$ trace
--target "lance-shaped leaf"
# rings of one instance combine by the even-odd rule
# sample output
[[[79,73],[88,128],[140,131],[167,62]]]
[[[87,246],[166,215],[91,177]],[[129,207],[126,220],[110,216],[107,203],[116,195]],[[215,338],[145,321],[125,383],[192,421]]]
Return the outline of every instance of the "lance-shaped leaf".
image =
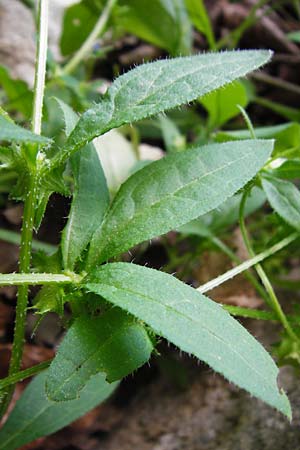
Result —
[[[19,449],[24,445],[40,437],[53,433],[74,421],[105,400],[117,388],[117,383],[110,384],[106,382],[102,373],[92,377],[81,392],[78,399],[60,403],[53,402],[48,399],[45,392],[45,382],[47,375],[47,370],[36,377],[29,385],[21,396],[0,432],[0,450],[12,450]]]
[[[62,251],[64,267],[72,270],[79,257],[88,244],[93,234],[100,224],[109,203],[109,194],[104,173],[102,167],[98,154],[93,144],[89,144],[71,158],[71,163],[75,184],[72,202],[68,221],[62,235]],[[60,100],[57,100],[63,112],[66,126],[66,134],[69,135],[78,121],[78,117],[70,107]]]
[[[250,140],[246,141],[209,145],[173,154],[151,164],[137,172],[122,185],[104,219],[102,225],[95,233],[91,241],[88,259],[89,266],[102,262],[127,250],[138,243],[175,229],[217,207],[229,197],[248,182],[266,162],[273,148],[273,141]]]
[[[56,401],[64,401],[76,398],[81,390],[86,384],[92,375],[100,372],[104,372],[108,381],[112,382],[121,379],[141,366],[149,360],[154,346],[143,325],[137,322],[135,318],[126,314],[121,310],[113,309],[98,317],[82,317],[76,320],[69,330],[58,350],[57,355],[50,366],[46,383],[47,394],[50,399]]]
[[[51,144],[52,140],[47,138],[43,136],[37,135],[24,128],[21,127],[8,120],[1,115],[0,116],[0,141],[9,141],[31,143],[35,143],[43,145],[47,145]]]
[[[69,138],[64,148],[52,162],[52,167],[60,164],[67,160],[69,155],[96,137],[112,129],[127,123],[131,123],[192,101],[216,89],[229,83],[268,62],[273,52],[265,50],[254,50],[252,51],[236,51],[221,53],[202,54],[193,56],[168,60],[161,60],[148,64],[142,65],[117,78],[110,87],[102,101],[98,104],[84,113]]]
[[[291,414],[289,402],[285,394],[278,390],[277,381],[278,369],[270,356],[262,346],[234,319],[219,305],[170,275],[151,269],[127,263],[113,263],[102,266],[89,275],[86,281],[86,289],[100,295],[113,304],[129,312],[146,323],[158,334],[164,337],[184,351],[194,355],[205,362],[232,382],[274,407],[290,418]]]
[[[281,180],[277,178],[263,178],[262,183],[263,187],[266,194],[269,202],[272,207],[277,213],[280,216],[289,224],[295,228],[300,231],[300,193],[296,186],[292,182],[288,181]]]
[[[179,228],[178,231],[187,234],[193,234],[206,237],[215,235],[219,232],[225,231],[229,227],[238,222],[240,203],[242,198],[242,194],[238,194],[232,197],[231,197],[214,210],[194,220]],[[260,189],[254,186],[246,202],[244,216],[245,217],[251,214],[261,207],[266,202],[266,194]]]

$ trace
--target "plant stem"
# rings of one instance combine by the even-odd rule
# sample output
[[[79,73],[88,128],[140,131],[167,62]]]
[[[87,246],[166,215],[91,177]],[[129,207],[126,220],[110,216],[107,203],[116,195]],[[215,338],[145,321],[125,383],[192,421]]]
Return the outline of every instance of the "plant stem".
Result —
[[[0,391],[6,388],[11,385],[24,380],[25,379],[33,376],[45,369],[48,368],[51,363],[52,360],[48,360],[38,364],[34,366],[16,373],[15,374],[0,380]]]
[[[73,72],[78,65],[90,52],[97,39],[102,33],[107,23],[111,13],[112,9],[116,2],[116,0],[108,0],[106,5],[95,26],[90,34],[83,44],[66,65],[63,70],[63,75],[68,75]]]
[[[286,316],[283,311],[268,277],[263,268],[260,264],[256,264],[255,268],[269,296],[269,304],[275,313],[282,324],[287,333],[291,339],[299,343],[299,339],[291,327],[288,321]],[[241,232],[243,237],[243,239],[250,256],[255,257],[255,254],[250,241],[246,227],[244,217],[244,211],[245,205],[248,195],[248,190],[245,190],[241,202],[239,216]]]
[[[36,61],[35,81],[34,90],[34,103],[33,110],[32,131],[37,134],[41,134],[42,115],[45,84],[47,53],[48,31],[49,4],[49,0],[39,0],[39,12],[38,14],[39,20],[38,43]]]
[[[216,236],[211,237],[211,241],[233,261],[238,264],[240,265],[242,262],[238,256],[223,242]],[[265,291],[254,275],[249,271],[245,271],[243,274],[246,279],[250,282],[251,282],[254,287],[260,296],[266,300],[267,302],[268,298],[268,297]]]
[[[81,276],[74,274],[67,275],[63,274],[43,273],[12,273],[10,274],[0,274],[0,287],[13,285],[16,286],[42,285],[57,284],[75,284],[79,282],[82,278]]]
[[[34,94],[34,102],[32,126],[32,131],[39,135],[41,131],[41,124],[44,93],[46,66],[48,30],[48,0],[39,0],[39,20],[38,43],[36,63]],[[29,181],[24,205],[23,226],[22,224],[20,255],[19,269],[21,273],[29,273],[30,269],[32,241],[35,210],[37,199],[38,174],[36,156],[33,164],[31,161],[29,173]],[[9,371],[9,375],[13,375],[20,370],[23,351],[26,320],[26,315],[29,287],[26,285],[19,286],[17,303],[14,336]],[[0,418],[4,414],[8,406],[14,391],[14,385],[11,385],[2,395],[0,409]]]
[[[290,235],[263,252],[246,261],[221,275],[218,277],[201,286],[197,290],[201,293],[205,293],[211,290],[248,269],[256,265],[260,262],[276,253],[281,250],[295,240],[300,237],[299,233],[295,232]]]

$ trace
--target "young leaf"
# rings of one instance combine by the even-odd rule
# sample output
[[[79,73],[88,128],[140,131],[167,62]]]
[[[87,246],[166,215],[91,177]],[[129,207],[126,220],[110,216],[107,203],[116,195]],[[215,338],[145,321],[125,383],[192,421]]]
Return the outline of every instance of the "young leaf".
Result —
[[[81,317],[74,322],[59,348],[58,352],[49,369],[46,384],[46,391],[50,400],[57,401],[64,401],[73,399],[77,397],[92,375],[104,371],[107,381],[111,382],[121,379],[135,370],[149,360],[153,347],[152,343],[143,325],[137,322],[133,317],[129,316],[122,311],[114,308],[99,317]]]
[[[110,384],[105,381],[103,374],[98,374],[92,377],[83,389],[78,399],[62,403],[51,402],[47,397],[45,393],[45,382],[47,375],[47,370],[37,376],[28,386],[17,403],[0,432],[0,450],[14,450],[40,437],[49,435],[69,424],[105,400],[117,388],[117,383]]]
[[[72,270],[79,257],[88,244],[93,234],[101,222],[105,212],[109,203],[109,194],[106,181],[97,151],[93,145],[89,144],[79,152],[71,157],[71,164],[75,182],[75,187],[68,221],[62,235],[62,251],[64,267]],[[78,117],[71,108],[59,100],[57,100],[64,114],[66,129],[66,134],[69,135],[76,124]]]
[[[286,179],[295,179],[299,178],[300,170],[300,159],[290,159],[292,160],[287,160],[283,162],[280,166],[275,169],[272,169],[272,175],[279,178]]]
[[[240,114],[240,111],[237,105],[244,107],[247,107],[248,101],[246,89],[241,82],[236,82],[234,83],[207,95],[200,101],[201,103],[209,113],[209,126],[212,128],[219,127],[234,117]]]
[[[1,115],[0,116],[0,141],[11,141],[18,142],[35,143],[43,145],[47,145],[51,143],[51,139],[49,139],[43,136],[37,135],[33,133],[28,130],[17,125],[8,120]]]
[[[159,118],[159,122],[161,129],[164,142],[167,152],[171,153],[173,152],[182,151],[186,149],[186,140],[179,130],[175,123],[165,114],[161,114]]]
[[[119,0],[119,4],[124,7],[124,14],[119,14],[118,23],[127,31],[153,44],[165,49],[171,54],[191,54],[192,33],[191,26],[184,4],[184,0],[150,0]]]
[[[64,297],[65,297],[63,288],[59,285],[53,285],[47,286],[47,285],[42,287],[34,299],[34,308],[36,311],[36,313],[43,315],[49,312],[53,312],[57,313],[61,317],[63,317],[64,309],[63,307],[64,303]]]
[[[215,49],[215,40],[211,22],[206,10],[205,4],[204,4],[203,0],[184,0],[191,20],[196,28],[202,33],[206,36],[209,45],[211,49]]]
[[[269,202],[273,209],[289,224],[293,227],[300,231],[300,193],[296,186],[293,183],[275,178],[271,178],[263,178],[262,183],[265,192],[267,196]]]
[[[274,155],[280,156],[284,153],[294,151],[299,157],[300,143],[300,124],[291,122],[274,126],[260,127],[255,127],[255,136],[260,139],[275,139]],[[249,130],[243,129],[244,130],[224,131],[220,131],[216,136],[216,142],[223,142],[235,140],[248,139],[252,138]]]
[[[0,65],[0,83],[1,87],[4,91],[8,101],[6,104],[5,108],[10,111],[19,111],[23,114],[26,119],[30,119],[32,115],[33,93],[27,84],[22,80],[16,79],[11,75],[6,67]]]
[[[151,269],[127,263],[113,263],[102,266],[89,275],[86,280],[86,289],[100,295],[113,304],[129,312],[149,325],[157,334],[162,336],[183,350],[194,355],[205,362],[232,382],[274,407],[290,418],[291,414],[290,404],[285,394],[278,390],[277,381],[278,369],[270,356],[258,342],[234,319],[219,305],[173,277],[167,274]]]
[[[83,1],[72,4],[65,11],[63,21],[62,31],[60,39],[60,49],[63,56],[66,56],[76,51],[83,43],[91,32],[95,25],[105,3],[101,0],[100,3],[102,8],[98,8],[99,2],[89,1],[83,0]]]
[[[216,89],[229,83],[268,62],[273,52],[262,50],[253,50],[251,51],[236,51],[221,53],[202,54],[193,56],[168,60],[160,60],[149,64],[141,65],[116,79],[101,102],[84,113],[81,117],[63,149],[52,162],[52,167],[61,164],[74,152],[96,137],[108,131],[113,128],[117,128],[126,123],[131,123],[190,102]]]
[[[125,251],[139,243],[177,228],[217,207],[250,180],[264,164],[270,155],[273,147],[273,141],[261,141],[252,140],[220,144],[214,144],[173,154],[151,164],[135,173],[122,185],[104,219],[102,224],[92,237],[88,258],[89,266],[102,262]]]

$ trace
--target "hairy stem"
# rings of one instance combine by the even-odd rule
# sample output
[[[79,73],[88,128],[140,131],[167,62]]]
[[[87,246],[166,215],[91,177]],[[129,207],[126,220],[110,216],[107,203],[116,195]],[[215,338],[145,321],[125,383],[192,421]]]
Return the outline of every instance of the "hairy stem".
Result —
[[[49,367],[50,363],[51,365],[52,360],[49,360],[38,364],[34,366],[16,373],[1,380],[0,381],[0,391],[18,382],[25,380],[25,379],[33,376]]]
[[[41,124],[44,93],[48,34],[48,0],[39,0],[39,24],[35,79],[34,94],[34,103],[32,125],[32,131],[39,135],[41,131]],[[32,241],[35,210],[37,199],[37,191],[38,179],[36,159],[34,163],[30,163],[29,180],[24,207],[23,223],[22,227],[20,253],[19,269],[21,273],[30,273],[30,268]],[[18,294],[14,334],[9,371],[9,375],[13,375],[20,370],[23,352],[28,298],[29,289],[27,285],[23,285],[19,287]],[[0,414],[0,418],[4,414],[8,406],[14,391],[14,385],[12,385],[1,395]]]
[[[287,333],[293,341],[300,342],[297,336],[294,332],[289,323],[286,316],[283,311],[276,295],[268,277],[263,268],[260,264],[256,264],[255,268],[269,296],[269,305],[273,310],[282,324]],[[245,204],[249,193],[246,189],[241,201],[239,216],[241,232],[242,232],[243,239],[249,254],[251,257],[255,257],[255,253],[252,247],[245,224],[244,215]],[[299,234],[296,235],[299,236]]]
[[[90,52],[92,48],[96,41],[102,33],[107,23],[111,13],[112,9],[116,2],[116,0],[108,0],[107,3],[94,28],[86,40],[80,48],[66,65],[63,70],[63,74],[68,74],[72,73],[79,64]]]
[[[0,286],[8,286],[12,285],[17,286],[42,285],[71,284],[75,284],[81,281],[82,277],[73,273],[68,275],[63,274],[43,273],[13,273],[11,274],[0,274]]]

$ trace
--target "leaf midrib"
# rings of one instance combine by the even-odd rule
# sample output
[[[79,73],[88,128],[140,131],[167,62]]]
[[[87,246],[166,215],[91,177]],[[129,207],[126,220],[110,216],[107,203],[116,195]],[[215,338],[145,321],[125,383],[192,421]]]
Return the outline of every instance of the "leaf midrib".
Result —
[[[89,286],[97,286],[102,285],[117,289],[119,291],[124,292],[124,291],[132,295],[136,295],[141,297],[151,302],[156,303],[170,310],[174,313],[185,318],[185,319],[194,323],[199,326],[199,322],[180,311],[174,309],[170,306],[162,303],[158,300],[157,301],[154,297],[150,297],[142,293],[132,290],[128,288],[121,287],[121,288],[115,285],[111,285],[103,282],[98,283],[100,284],[94,283],[89,283],[85,286],[89,289]],[[208,331],[208,334],[210,334],[218,340],[224,343],[226,347],[227,347],[234,353],[240,357],[240,359],[244,361],[246,365],[258,375],[261,379],[265,381],[267,385],[269,385],[268,381],[269,379],[265,377],[261,373],[257,371],[256,367],[253,368],[246,358],[235,350],[235,348],[232,349],[224,340],[212,331],[204,324],[200,324],[204,328]],[[136,314],[130,311],[131,314],[140,319]],[[155,331],[159,334],[164,335],[159,331]],[[119,307],[123,307],[119,304],[118,305]],[[151,327],[153,326],[149,324]]]
[[[110,344],[116,337],[125,332],[134,325],[138,325],[133,321],[123,324],[114,334],[109,336],[104,342],[103,340],[101,347],[98,346],[96,350],[90,354],[87,358],[83,359],[83,362],[79,364],[82,367],[89,361],[98,353],[103,351],[103,347]],[[54,392],[52,396],[56,396],[57,393],[75,376],[78,371],[78,364],[75,365],[74,370],[69,377],[64,380]],[[68,360],[74,364],[74,362],[64,354],[63,357]],[[107,375],[107,371],[103,370],[98,371]],[[94,375],[98,372],[91,374],[88,380]],[[72,400],[71,398],[67,400]]]
[[[121,222],[117,227],[112,230],[114,234],[109,233],[106,238],[103,249],[108,248],[109,244],[120,234],[120,227],[121,225],[121,230],[125,228],[134,220],[145,214],[145,211],[148,211],[167,201],[171,198],[176,196],[181,190],[190,188],[194,184],[199,183],[207,177],[219,172],[228,167],[240,161],[248,158],[251,153],[249,152],[234,160],[220,166],[216,169],[210,171],[199,177],[194,179],[188,183],[180,187],[176,190],[171,193],[166,194],[165,196],[149,206],[141,209],[137,212],[130,218],[125,221]],[[106,216],[103,220],[102,224],[99,229],[99,236],[101,236],[103,230],[107,225],[109,219],[115,215],[111,213],[112,209],[109,209]],[[97,229],[93,236],[98,235]],[[99,257],[99,249],[96,256]],[[229,194],[224,201],[230,196]],[[115,254],[110,256],[116,256]],[[101,248],[99,245],[100,250],[101,252]],[[92,240],[93,243],[93,237]]]

